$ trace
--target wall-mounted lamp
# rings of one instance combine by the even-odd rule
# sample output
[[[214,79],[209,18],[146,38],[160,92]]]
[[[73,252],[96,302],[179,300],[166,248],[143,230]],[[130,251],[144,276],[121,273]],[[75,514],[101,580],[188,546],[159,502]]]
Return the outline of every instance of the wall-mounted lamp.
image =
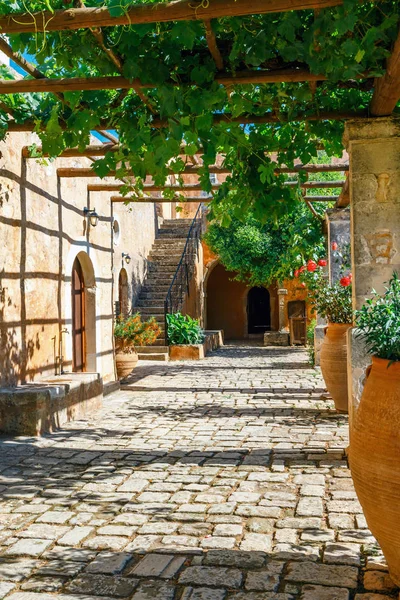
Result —
[[[98,222],[99,217],[95,209],[90,209],[86,207],[83,209],[84,215],[86,218],[87,216],[89,222],[92,227],[96,227]]]
[[[124,262],[125,260],[126,264],[129,264],[131,262],[131,258],[129,254],[127,253],[122,253],[122,258]]]

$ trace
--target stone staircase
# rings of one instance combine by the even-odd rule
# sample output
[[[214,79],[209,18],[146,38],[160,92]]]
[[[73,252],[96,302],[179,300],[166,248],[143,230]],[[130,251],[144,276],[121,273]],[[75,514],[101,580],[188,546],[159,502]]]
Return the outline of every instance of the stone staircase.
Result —
[[[163,361],[168,360],[168,348],[165,337],[164,302],[184,249],[188,233],[193,219],[173,219],[164,221],[159,230],[158,236],[155,241],[148,257],[148,264],[147,275],[134,309],[140,312],[144,321],[152,316],[156,319],[162,331],[161,335],[152,346],[143,347],[139,348],[139,360],[158,360]]]

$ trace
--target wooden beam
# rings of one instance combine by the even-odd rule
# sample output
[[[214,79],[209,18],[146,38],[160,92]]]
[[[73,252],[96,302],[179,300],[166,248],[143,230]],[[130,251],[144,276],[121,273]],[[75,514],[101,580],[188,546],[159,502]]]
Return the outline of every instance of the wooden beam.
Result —
[[[82,152],[77,148],[65,149],[59,156],[60,158],[83,157],[100,157],[105,156],[107,152],[117,152],[120,148],[119,143],[105,143],[98,145],[93,145],[87,146]],[[48,157],[49,153],[42,153],[42,148],[37,146],[36,151],[38,156],[32,155],[31,150],[29,146],[24,146],[22,150],[22,156],[25,158],[29,158]]]
[[[346,181],[342,180],[340,181],[312,181],[299,184],[302,189],[313,189],[332,188],[336,188],[343,187]],[[285,185],[292,187],[296,187],[299,185],[297,181],[293,182],[285,182]]]
[[[204,23],[206,34],[206,39],[209,50],[217,68],[220,71],[222,71],[224,67],[224,62],[220,51],[218,47],[216,37],[211,24],[211,20],[207,19],[203,21]]]
[[[374,116],[387,116],[391,115],[397,103],[400,99],[400,30],[398,35],[391,54],[387,61],[386,73],[381,77],[375,79],[374,91],[370,105],[370,113]]]
[[[136,92],[141,89],[149,89],[157,86],[153,84],[142,84],[138,78],[130,80],[122,76],[96,76],[94,77],[73,77],[8,80],[0,80],[0,94],[44,92],[62,93],[68,91],[77,91],[132,89]],[[327,80],[325,76],[312,74],[307,69],[281,69],[283,70],[259,71],[249,71],[239,72],[233,76],[229,74],[217,75],[214,81],[225,86],[255,84],[263,84],[288,82],[321,81]],[[175,86],[194,85],[192,81],[187,84],[179,84],[175,82],[170,83]]]
[[[335,207],[342,208],[346,207],[350,205],[350,193],[349,182],[349,178],[347,175],[346,179],[345,184],[339,196]]]
[[[112,16],[107,7],[75,8],[60,10],[31,13],[14,13],[0,18],[0,30],[4,33],[14,34],[19,33],[34,33],[48,31],[74,30],[84,28],[98,28],[107,26],[126,25],[176,21],[197,20],[282,12],[309,9],[321,9],[343,4],[343,0],[234,0],[213,0],[207,3],[190,0],[179,0],[168,3],[161,3],[139,4],[125,11],[120,16]]]
[[[57,168],[57,176],[61,178],[73,178],[77,177],[94,178],[98,177],[97,173],[93,169],[89,168],[75,168],[72,167],[68,168]],[[223,167],[209,166],[209,173],[226,174],[230,174],[231,170]],[[175,174],[179,175],[198,174],[199,168],[201,167],[187,167],[182,171]],[[110,171],[105,177],[116,177],[116,171]],[[131,170],[124,175],[134,177],[135,175]],[[174,170],[171,170],[171,173],[174,174]]]
[[[309,115],[299,116],[288,119],[284,115],[268,114],[260,116],[258,115],[249,115],[237,117],[233,117],[229,115],[224,115],[218,114],[214,115],[214,124],[224,123],[257,124],[263,124],[285,122],[320,121],[329,120],[363,119],[369,115],[364,111],[343,111],[337,112],[329,111],[327,112],[322,112]],[[22,123],[18,123],[12,121],[8,123],[8,130],[10,133],[17,132],[30,132],[36,130],[36,123],[32,121],[26,121]],[[168,126],[168,121],[155,119],[151,123],[151,127],[158,128]],[[103,121],[99,125],[94,127],[93,130],[101,132],[106,129],[111,127],[109,122]],[[60,126],[65,129],[68,126],[64,123],[60,122]]]
[[[275,173],[298,173],[299,171],[303,171],[308,173],[331,172],[345,172],[349,170],[349,165],[345,163],[341,163],[339,164],[331,164],[333,165],[326,164],[322,164],[296,165],[293,167],[281,167],[276,169]]]
[[[314,202],[335,202],[338,200],[339,196],[305,196],[303,197],[305,201]]]
[[[275,173],[297,173],[300,171],[304,171],[310,173],[324,172],[347,171],[349,170],[349,164],[323,165],[310,165],[297,165],[293,167],[280,167],[275,169]],[[57,169],[57,177],[68,178],[80,177],[93,178],[98,177],[97,173],[92,168],[76,168],[71,167],[67,168],[61,168]],[[202,167],[196,166],[191,167],[185,167],[185,169],[179,173],[175,173],[177,175],[196,175]],[[209,173],[224,174],[230,174],[231,170],[225,167],[209,166]],[[116,171],[110,171],[107,175],[107,177],[116,177]],[[131,171],[125,174],[133,177],[136,175]],[[172,169],[170,173],[174,173]]]
[[[143,193],[170,190],[183,193],[187,192],[202,191],[202,188],[200,184],[188,184],[181,186],[177,185],[169,186],[143,185]],[[123,186],[119,184],[88,184],[87,188],[89,192],[120,192]],[[211,190],[217,190],[222,186],[218,185],[213,185]]]
[[[179,203],[187,203],[192,202],[199,203],[210,202],[212,198],[210,197],[192,197],[194,198],[187,197],[183,200],[175,197],[171,199],[159,197],[146,197],[116,196],[112,196],[110,200],[114,203]]]

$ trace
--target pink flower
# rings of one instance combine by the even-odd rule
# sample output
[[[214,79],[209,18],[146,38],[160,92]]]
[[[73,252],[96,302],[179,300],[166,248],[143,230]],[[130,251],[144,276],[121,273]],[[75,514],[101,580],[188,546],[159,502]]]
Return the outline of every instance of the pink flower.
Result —
[[[328,266],[327,265],[327,260],[325,259],[321,259],[318,261],[318,265],[322,267]]]
[[[317,263],[315,261],[311,260],[309,260],[307,264],[307,269],[309,272],[313,272],[317,270]]]
[[[349,276],[345,276],[340,279],[340,285],[342,285],[344,287],[348,287],[351,283],[351,278]]]
[[[338,245],[336,241],[333,241],[331,245],[331,247],[332,251],[336,251],[338,249]]]

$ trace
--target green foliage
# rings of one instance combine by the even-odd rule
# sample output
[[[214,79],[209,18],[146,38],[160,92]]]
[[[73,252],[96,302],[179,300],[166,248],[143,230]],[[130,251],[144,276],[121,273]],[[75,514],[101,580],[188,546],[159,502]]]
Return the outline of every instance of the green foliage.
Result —
[[[188,315],[184,315],[179,312],[172,314],[167,314],[167,331],[168,341],[171,345],[194,344],[199,344],[203,342],[204,338],[204,333],[197,320],[192,318]]]
[[[395,271],[391,279],[385,288],[383,295],[378,294],[374,289],[372,292],[372,298],[367,299],[361,309],[356,312],[356,325],[366,342],[369,353],[383,359],[391,361],[400,361],[400,280],[398,275]]]
[[[215,19],[212,24],[224,53],[227,72],[250,69],[304,68],[328,78],[313,91],[307,82],[251,85],[236,85],[227,89],[215,82],[216,68],[208,52],[202,22],[154,23],[103,28],[105,45],[122,58],[124,75],[158,87],[146,90],[147,104],[132,90],[125,94],[117,90],[75,92],[66,94],[64,103],[54,95],[46,93],[3,95],[0,100],[13,109],[17,122],[31,119],[45,127],[36,128],[44,146],[52,157],[61,153],[64,148],[88,144],[90,130],[102,119],[108,120],[109,128],[118,130],[122,148],[117,157],[107,156],[97,161],[97,172],[103,177],[116,161],[120,178],[131,168],[136,176],[135,190],[140,191],[146,174],[151,175],[157,184],[164,184],[169,173],[166,165],[176,159],[176,172],[182,171],[189,156],[201,149],[205,165],[201,180],[204,190],[209,191],[208,168],[214,161],[217,153],[225,154],[225,165],[233,172],[227,183],[220,189],[211,204],[217,217],[233,208],[233,218],[252,210],[255,219],[265,219],[273,214],[280,216],[295,205],[298,191],[284,186],[284,176],[274,176],[274,167],[284,164],[291,166],[296,158],[306,163],[317,155],[317,147],[322,143],[328,155],[342,155],[342,121],[304,121],[308,115],[321,111],[367,110],[371,96],[370,86],[357,76],[368,71],[372,77],[383,73],[386,60],[398,32],[400,5],[397,0],[366,1],[346,0],[343,5],[318,11],[306,10],[231,18]],[[10,35],[10,42],[16,52],[35,55],[40,69],[49,77],[117,75],[115,65],[102,50],[89,29],[83,30]],[[73,0],[0,0],[0,15],[74,7]],[[122,15],[129,7],[139,4],[139,0],[85,0],[86,7],[108,6],[112,16]],[[228,119],[251,114],[278,118],[280,122],[267,124],[255,123],[243,126]],[[168,122],[165,128],[152,128],[153,119],[159,116]],[[7,128],[7,114],[0,112],[0,132]],[[215,114],[224,115],[229,122],[212,122]],[[184,160],[177,160],[182,144],[186,144]],[[202,6],[200,2],[198,9],[200,21]]]
[[[315,330],[317,323],[316,319],[313,319],[307,327],[306,338],[306,349],[308,354],[310,366],[315,367],[315,341],[314,336]]]
[[[211,223],[205,236],[205,240],[213,252],[217,254],[225,268],[236,273],[236,279],[253,286],[267,286],[276,280],[281,281],[292,276],[293,266],[311,256],[317,260],[324,254],[324,238],[320,221],[315,218],[304,203],[297,202],[291,211],[277,219],[269,218],[265,223],[261,223],[251,211],[247,211],[246,216],[236,217],[236,211],[232,208],[229,213],[223,216],[229,216],[229,227],[226,227],[223,219]]]
[[[349,324],[353,323],[352,294],[351,277],[344,277],[338,282],[330,284],[327,276],[322,267],[317,266],[317,270],[309,271],[305,265],[299,276],[306,285],[308,289],[308,297],[318,315],[332,323]]]
[[[153,344],[162,331],[154,317],[149,318],[147,321],[142,321],[140,313],[136,313],[125,318],[122,315],[117,318],[114,330],[114,335],[117,345],[117,351],[126,353],[130,353],[135,350],[135,346],[144,346]]]

